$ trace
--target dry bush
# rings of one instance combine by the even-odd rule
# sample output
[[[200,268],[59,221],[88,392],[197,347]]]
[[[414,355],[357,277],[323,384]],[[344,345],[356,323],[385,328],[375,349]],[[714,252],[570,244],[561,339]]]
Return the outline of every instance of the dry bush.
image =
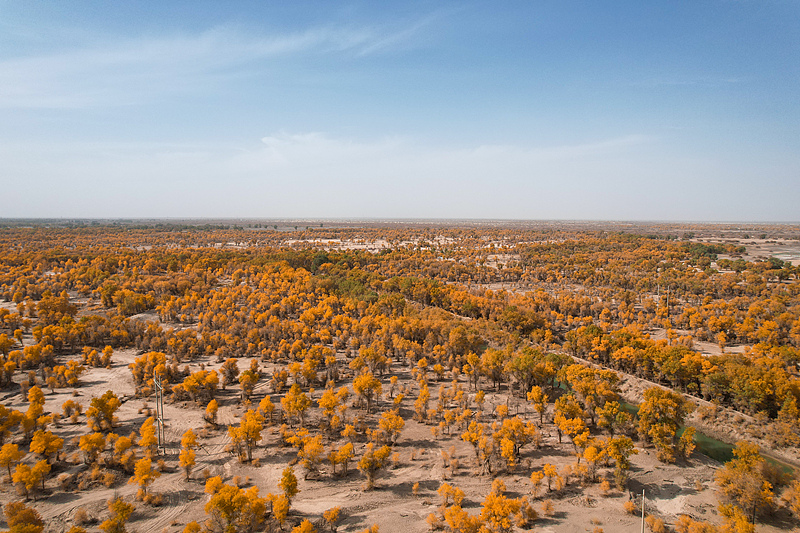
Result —
[[[157,463],[157,469],[159,472],[163,472],[167,469],[165,461],[163,459],[159,459]]]
[[[259,458],[252,459],[251,466],[255,467],[259,467],[261,466],[261,462]]]
[[[202,476],[204,480],[208,480],[211,476],[210,470],[207,468],[205,468],[202,472]]]
[[[633,501],[629,500],[625,502],[624,502],[623,506],[625,510],[628,514],[634,515],[637,514],[638,508],[636,504]]]
[[[237,487],[241,487],[243,484],[242,478],[238,475],[235,475],[232,480],[233,485]]]
[[[552,500],[548,499],[541,502],[542,513],[544,516],[549,517],[553,516],[554,512],[554,505]]]
[[[452,475],[455,475],[460,465],[459,460],[456,458],[451,458],[449,465],[450,471]]]
[[[419,489],[420,487],[419,482],[415,482],[412,487],[412,495],[416,497],[419,496]]]
[[[156,507],[162,505],[163,501],[163,496],[159,493],[150,493],[145,496],[144,501],[148,504]]]
[[[708,406],[702,406],[697,409],[696,415],[700,421],[704,420],[708,418],[715,419],[717,412],[717,407],[713,405]]]
[[[645,520],[645,521],[649,528],[653,533],[666,533],[666,528],[664,523],[662,519],[657,518],[652,515],[648,515]]]
[[[610,494],[611,490],[611,485],[607,479],[605,479],[601,482],[600,486],[603,496],[607,496]]]
[[[84,507],[79,507],[75,512],[73,518],[74,523],[79,526],[90,524],[94,520],[90,516],[87,511]]]
[[[117,475],[112,472],[106,472],[104,475],[103,480],[103,484],[108,488],[112,487],[116,482],[117,480]]]
[[[62,490],[67,491],[71,486],[73,484],[74,478],[73,476],[67,473],[63,473],[58,475],[57,480],[59,486]]]
[[[704,486],[703,482],[699,479],[695,481],[694,485],[695,489],[698,492],[702,492],[705,488],[705,484]]]

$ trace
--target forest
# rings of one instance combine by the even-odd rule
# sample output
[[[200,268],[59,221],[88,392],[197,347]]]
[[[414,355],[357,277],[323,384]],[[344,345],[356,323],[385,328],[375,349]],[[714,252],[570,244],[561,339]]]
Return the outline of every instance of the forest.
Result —
[[[800,227],[790,225],[521,223],[152,222],[93,222],[26,221],[0,224],[0,498],[5,527],[14,532],[343,532],[440,531],[470,533],[525,531],[639,531],[642,515],[650,532],[725,533],[796,530],[800,521],[800,280]],[[726,457],[713,457],[702,447],[709,438],[729,446]]]

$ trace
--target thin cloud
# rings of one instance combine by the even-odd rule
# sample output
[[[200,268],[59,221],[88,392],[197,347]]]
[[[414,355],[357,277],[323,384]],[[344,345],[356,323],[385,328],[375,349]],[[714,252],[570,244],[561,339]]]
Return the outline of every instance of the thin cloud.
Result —
[[[55,54],[13,58],[0,61],[0,108],[78,108],[92,106],[132,104],[162,94],[179,93],[203,88],[208,81],[223,83],[238,71],[258,62],[295,55],[345,53],[360,56],[378,51],[412,38],[419,28],[431,22],[427,20],[405,29],[391,31],[385,29],[324,27],[280,35],[256,36],[228,27],[215,28],[199,34],[137,39],[102,44]]]
[[[430,15],[407,27],[388,32],[376,32],[377,37],[369,42],[365,43],[358,52],[358,56],[364,56],[395,48],[411,41],[416,37],[426,28],[430,26],[443,15],[443,12],[438,12]]]

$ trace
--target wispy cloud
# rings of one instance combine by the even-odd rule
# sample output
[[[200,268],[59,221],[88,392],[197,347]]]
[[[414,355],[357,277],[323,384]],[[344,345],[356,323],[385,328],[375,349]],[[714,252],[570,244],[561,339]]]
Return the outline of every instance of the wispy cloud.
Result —
[[[141,101],[160,94],[178,93],[203,87],[208,81],[217,82],[251,65],[277,58],[315,54],[348,54],[362,56],[379,52],[408,41],[431,20],[425,19],[406,28],[354,27],[323,27],[277,35],[254,35],[233,27],[218,27],[198,34],[163,37],[149,37],[100,43],[93,46],[46,55],[14,57],[0,61],[0,108],[70,108],[103,105],[124,105]]]

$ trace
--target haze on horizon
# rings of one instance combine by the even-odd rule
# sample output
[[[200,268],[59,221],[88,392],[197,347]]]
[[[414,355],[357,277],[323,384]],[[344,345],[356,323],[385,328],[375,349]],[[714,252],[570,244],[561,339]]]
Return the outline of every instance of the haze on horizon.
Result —
[[[594,1],[488,2],[210,2],[39,2],[0,0],[0,180],[7,199],[2,217],[157,218],[365,218],[758,221],[797,221],[800,202],[800,2],[792,0],[668,2]]]

